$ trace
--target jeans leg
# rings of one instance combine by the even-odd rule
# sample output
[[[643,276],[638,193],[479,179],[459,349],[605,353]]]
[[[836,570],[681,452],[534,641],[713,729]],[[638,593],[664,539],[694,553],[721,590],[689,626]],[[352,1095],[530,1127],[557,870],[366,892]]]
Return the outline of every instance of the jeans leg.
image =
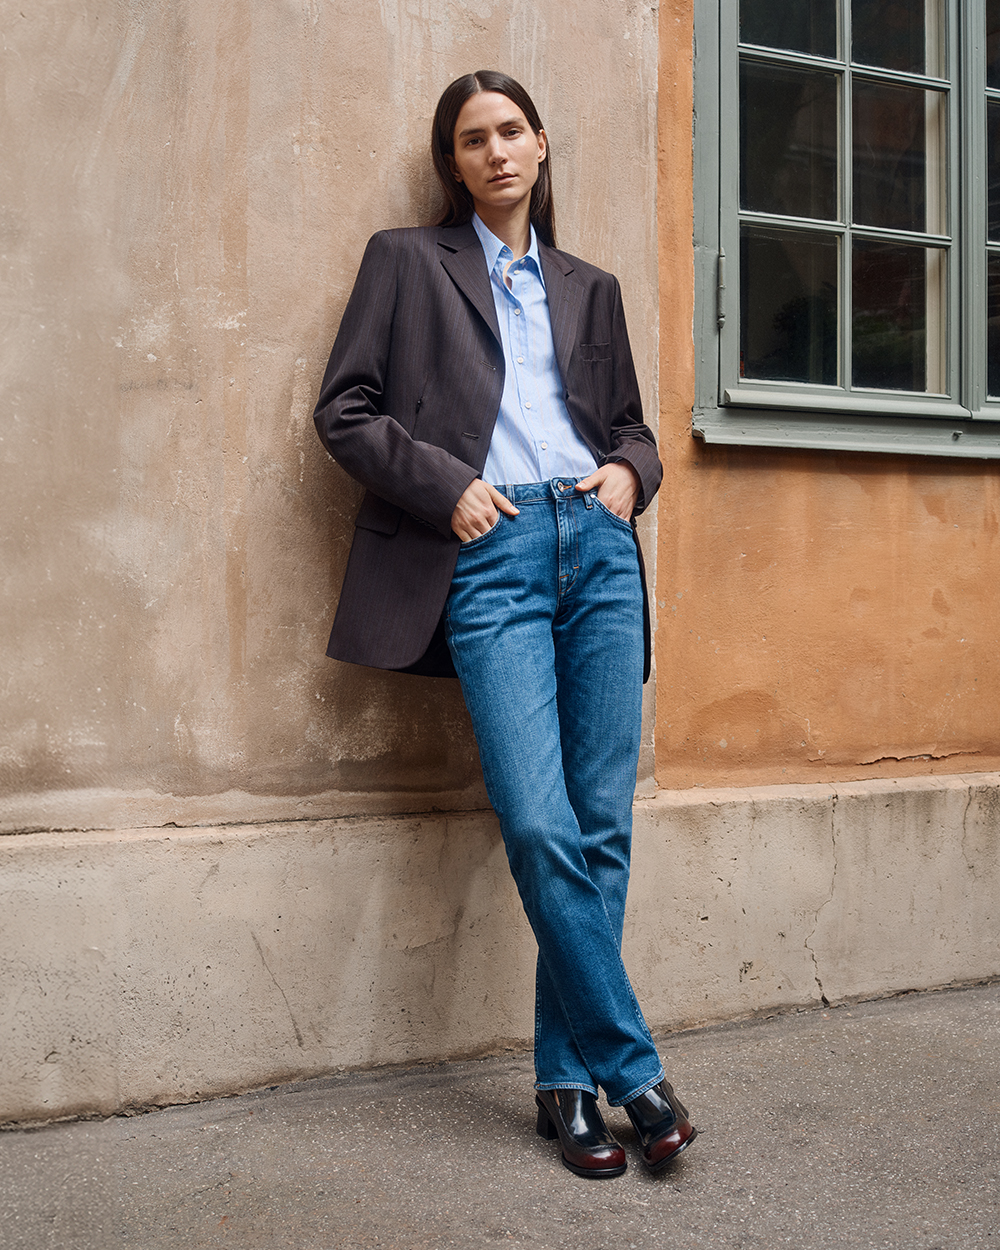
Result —
[[[540,1086],[604,1087],[611,1102],[622,1102],[658,1081],[663,1072],[620,958],[621,919],[628,862],[628,833],[620,828],[609,840],[594,829],[583,832],[571,801],[564,768],[557,667],[576,670],[567,688],[604,689],[598,701],[617,705],[605,655],[594,670],[600,649],[583,629],[579,646],[566,643],[587,613],[582,604],[556,621],[576,572],[560,575],[559,554],[576,559],[575,534],[561,535],[556,511],[583,512],[582,500],[522,506],[520,517],[502,519],[490,533],[462,547],[446,613],[448,639],[476,732],[488,792],[499,817],[514,878],[540,947],[542,1007],[536,1064]],[[603,792],[623,792],[630,810],[635,771],[613,751],[624,786],[603,778],[593,784],[604,807]],[[550,1039],[545,1019],[553,996],[564,1019]],[[589,858],[612,896],[610,909],[588,866]],[[572,787],[587,790],[589,809],[591,781],[599,766]],[[611,628],[614,612],[601,611],[592,618]],[[568,758],[575,762],[584,750],[571,743]],[[564,660],[557,661],[557,637],[561,638]],[[559,1042],[568,1035],[574,1046]]]
[[[601,894],[620,950],[630,864],[633,797],[640,742],[643,650],[641,584],[631,528],[589,500],[572,503],[578,549],[575,576],[564,588],[554,625],[557,689],[563,764],[568,796],[581,830],[581,844],[589,875]],[[540,960],[536,997],[538,1029],[553,1067],[557,1070],[577,1050],[554,988]]]

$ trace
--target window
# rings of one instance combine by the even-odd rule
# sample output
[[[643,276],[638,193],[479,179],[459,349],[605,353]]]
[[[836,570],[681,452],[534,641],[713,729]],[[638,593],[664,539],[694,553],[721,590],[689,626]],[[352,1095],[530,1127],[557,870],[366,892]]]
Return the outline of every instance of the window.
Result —
[[[696,157],[699,377],[693,432],[711,442],[884,450],[1000,457],[1000,0],[698,0],[696,7]]]

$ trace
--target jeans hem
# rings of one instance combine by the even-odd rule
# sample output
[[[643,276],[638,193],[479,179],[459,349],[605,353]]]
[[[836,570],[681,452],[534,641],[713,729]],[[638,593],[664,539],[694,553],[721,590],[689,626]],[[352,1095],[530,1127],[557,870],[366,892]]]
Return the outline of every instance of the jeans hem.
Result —
[[[619,1099],[613,1099],[608,1096],[608,1104],[611,1106],[621,1106],[639,1097],[665,1079],[665,1073],[661,1066],[658,1075],[651,1080],[641,1085],[631,1092]]]
[[[566,1082],[552,1083],[535,1081],[534,1088],[536,1091],[569,1090],[581,1090],[591,1093],[595,1098],[599,1096],[597,1087],[590,1084]]]

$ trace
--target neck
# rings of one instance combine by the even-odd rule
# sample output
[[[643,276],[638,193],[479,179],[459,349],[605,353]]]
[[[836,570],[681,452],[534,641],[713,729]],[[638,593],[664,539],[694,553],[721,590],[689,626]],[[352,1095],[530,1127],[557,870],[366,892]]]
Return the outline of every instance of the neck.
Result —
[[[522,203],[506,208],[500,208],[475,204],[477,214],[490,231],[511,249],[514,261],[526,255],[530,245],[530,204],[527,198]]]

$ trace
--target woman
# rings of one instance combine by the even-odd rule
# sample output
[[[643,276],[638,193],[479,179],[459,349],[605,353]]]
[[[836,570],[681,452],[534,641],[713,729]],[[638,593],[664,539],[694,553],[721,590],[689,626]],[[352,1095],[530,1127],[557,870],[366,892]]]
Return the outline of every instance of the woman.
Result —
[[[620,957],[644,678],[648,670],[648,620],[639,551],[632,521],[656,493],[662,474],[652,434],[644,424],[617,280],[556,248],[547,138],[527,92],[504,73],[481,71],[453,82],[438,101],[431,148],[446,204],[435,227],[380,232],[370,241],[332,353],[315,415],[319,437],[342,466],[366,487],[328,654],[351,662],[421,673],[457,673],[474,726],[489,796],[499,818],[512,872],[538,943],[535,1056],[539,1134],[561,1141],[563,1163],[578,1175],[607,1178],[625,1172],[626,1158],[596,1106],[600,1086],[611,1104],[624,1106],[640,1138],[644,1163],[657,1171],[696,1136],[662,1069]]]

